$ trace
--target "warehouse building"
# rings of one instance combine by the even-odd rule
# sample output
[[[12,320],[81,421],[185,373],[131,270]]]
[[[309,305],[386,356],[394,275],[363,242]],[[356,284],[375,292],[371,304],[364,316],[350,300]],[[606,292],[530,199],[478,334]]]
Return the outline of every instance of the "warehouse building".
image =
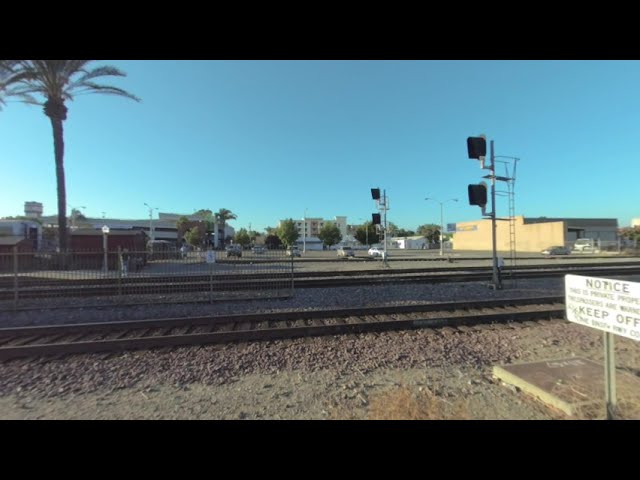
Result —
[[[540,217],[536,218],[526,218],[522,216],[515,216],[513,223],[513,230],[515,241],[515,250],[519,252],[539,252],[547,247],[555,245],[571,247],[578,238],[591,238],[604,247],[616,244],[618,237],[618,224],[617,219],[559,218]],[[486,251],[492,249],[491,219],[483,219],[475,221],[456,223],[453,244],[454,250],[469,250]],[[496,223],[496,235],[497,251],[509,251],[511,247],[512,234],[509,219],[498,219]]]

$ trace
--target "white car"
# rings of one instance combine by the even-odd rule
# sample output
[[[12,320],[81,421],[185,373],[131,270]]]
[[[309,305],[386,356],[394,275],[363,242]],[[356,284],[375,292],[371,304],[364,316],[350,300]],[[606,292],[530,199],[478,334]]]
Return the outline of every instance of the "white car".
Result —
[[[575,241],[573,246],[573,250],[577,252],[590,252],[599,253],[599,249],[597,248],[596,243],[593,239],[589,238],[582,238]]]
[[[292,247],[288,247],[286,251],[286,255],[288,256],[295,257],[301,257],[301,254],[298,248],[296,247],[290,248]]]
[[[377,247],[373,247],[368,250],[368,255],[372,257],[381,257],[384,251],[383,249]]]

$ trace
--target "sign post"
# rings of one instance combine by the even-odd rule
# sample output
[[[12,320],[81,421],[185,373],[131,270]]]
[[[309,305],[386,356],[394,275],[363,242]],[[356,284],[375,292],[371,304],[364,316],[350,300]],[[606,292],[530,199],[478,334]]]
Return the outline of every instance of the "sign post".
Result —
[[[213,272],[215,261],[215,252],[210,249],[206,251],[205,256],[206,262],[209,266],[210,286],[210,303],[213,303]]]
[[[640,340],[640,283],[621,280],[573,275],[565,275],[565,300],[567,320],[604,331],[605,383],[606,419],[613,419],[617,402],[615,380],[614,334],[624,336],[637,341]]]
[[[613,334],[609,332],[604,332],[604,339],[605,363],[605,390],[606,412],[606,416],[608,420],[614,419],[614,414],[617,403],[615,376],[614,338]]]

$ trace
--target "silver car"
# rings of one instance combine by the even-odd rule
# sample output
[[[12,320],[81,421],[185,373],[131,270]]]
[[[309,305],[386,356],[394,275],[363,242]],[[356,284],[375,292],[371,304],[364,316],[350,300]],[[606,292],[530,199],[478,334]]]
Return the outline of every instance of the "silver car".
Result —
[[[541,253],[547,255],[568,255],[572,252],[569,248],[562,246],[551,246],[542,251]]]
[[[301,257],[301,254],[298,248],[296,247],[292,247],[294,248],[289,247],[288,249],[287,247],[286,254],[288,256],[297,257]]]
[[[344,258],[353,257],[355,256],[354,252],[352,248],[348,246],[342,246],[344,247],[340,247],[337,251],[337,256],[340,257]]]

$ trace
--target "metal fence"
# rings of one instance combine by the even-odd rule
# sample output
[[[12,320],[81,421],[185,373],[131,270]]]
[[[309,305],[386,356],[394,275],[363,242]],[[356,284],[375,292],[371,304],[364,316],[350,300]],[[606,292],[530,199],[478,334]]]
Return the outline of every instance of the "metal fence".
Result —
[[[119,249],[110,251],[76,251],[68,253],[44,252],[18,252],[15,248],[9,253],[0,253],[0,308],[69,305],[72,298],[76,304],[107,305],[115,303],[138,303],[219,301],[223,300],[284,297],[293,296],[293,258],[286,255],[285,250],[264,250],[257,252],[249,250],[228,252],[208,250],[182,252],[176,249],[157,251],[131,251]]]

